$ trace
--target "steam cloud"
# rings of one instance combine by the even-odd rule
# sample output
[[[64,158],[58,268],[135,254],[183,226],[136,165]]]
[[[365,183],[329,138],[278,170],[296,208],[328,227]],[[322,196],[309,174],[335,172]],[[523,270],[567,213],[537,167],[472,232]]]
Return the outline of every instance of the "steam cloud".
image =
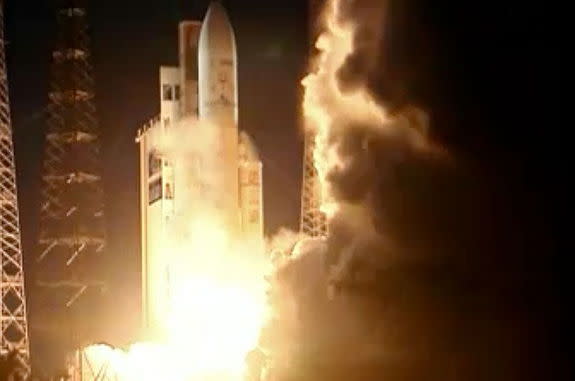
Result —
[[[155,136],[153,150],[167,161],[163,171],[166,199],[172,199],[174,203],[166,202],[161,207],[174,209],[167,211],[164,235],[154,235],[155,254],[147,258],[152,283],[148,295],[152,304],[151,325],[145,330],[154,340],[134,343],[124,350],[102,345],[94,345],[84,348],[84,354],[97,371],[104,369],[110,378],[124,381],[167,380],[173,381],[218,379],[239,380],[244,376],[244,356],[257,342],[259,332],[266,315],[264,274],[268,264],[260,244],[251,241],[243,242],[239,236],[228,230],[218,205],[224,188],[221,176],[221,165],[213,151],[218,143],[218,128],[192,117],[178,121],[167,130],[155,129],[148,132],[162,134]],[[76,364],[75,372],[84,371],[80,364]]]
[[[175,213],[171,222],[166,244],[172,257],[174,275],[184,280],[193,276],[211,276],[232,284],[236,283],[259,290],[267,262],[262,252],[262,248],[249,241],[244,241],[228,232],[218,206],[224,185],[219,159],[212,150],[219,144],[218,128],[206,122],[189,117],[179,121],[164,135],[157,149],[168,160],[174,173]]]
[[[178,203],[176,219],[173,224],[177,229],[188,229],[189,222],[200,219],[211,218],[219,214],[214,207],[216,201],[213,197],[219,193],[214,190],[222,189],[222,182],[218,169],[216,159],[211,151],[218,142],[217,128],[204,121],[200,121],[195,118],[189,117],[178,121],[162,138],[157,149],[172,165],[176,180],[174,186]],[[185,232],[175,231],[179,235],[171,239],[180,239]]]
[[[502,205],[489,186],[482,183],[481,173],[456,158],[429,138],[429,114],[404,99],[402,92],[378,91],[388,57],[383,57],[384,28],[388,2],[369,0],[333,0],[326,5],[322,31],[317,43],[319,53],[311,73],[303,82],[305,88],[304,113],[316,136],[315,162],[324,186],[329,222],[329,233],[325,240],[307,239],[296,245],[290,258],[280,266],[271,282],[270,301],[276,314],[263,332],[261,346],[268,359],[267,370],[271,380],[509,380],[533,377],[523,364],[531,358],[538,339],[525,310],[527,305],[521,295],[526,279],[518,268],[515,242],[501,228],[511,221],[503,212],[495,213]]]
[[[174,173],[175,213],[171,222],[167,244],[174,244],[173,252],[189,251],[181,255],[194,262],[186,264],[187,270],[202,268],[212,259],[216,267],[228,266],[236,272],[257,263],[259,268],[263,267],[264,258],[260,247],[252,247],[253,242],[243,242],[227,232],[218,206],[221,190],[225,188],[217,156],[212,151],[219,143],[218,129],[206,122],[189,117],[181,120],[173,126],[162,138],[157,149],[169,162]],[[211,243],[217,247],[222,255],[233,247],[235,252],[251,253],[249,258],[244,257],[218,258],[217,252],[207,255],[197,246],[206,240],[206,226],[221,233],[218,237],[212,237],[217,242]],[[247,261],[250,265],[240,266],[241,261]],[[250,268],[250,273],[255,269]]]

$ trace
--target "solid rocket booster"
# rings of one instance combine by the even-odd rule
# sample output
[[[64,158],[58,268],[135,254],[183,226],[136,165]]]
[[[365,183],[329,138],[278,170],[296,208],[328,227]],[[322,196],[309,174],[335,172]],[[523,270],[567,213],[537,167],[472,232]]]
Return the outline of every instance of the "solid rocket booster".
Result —
[[[216,202],[217,209],[221,211],[224,221],[230,232],[238,233],[239,229],[238,184],[238,124],[237,65],[235,36],[226,12],[220,2],[214,1],[210,5],[200,31],[198,53],[198,61],[199,81],[198,85],[199,97],[199,115],[200,119],[207,122],[217,129],[217,147],[213,147],[215,156],[218,161],[218,175],[220,188],[214,193],[222,195]]]

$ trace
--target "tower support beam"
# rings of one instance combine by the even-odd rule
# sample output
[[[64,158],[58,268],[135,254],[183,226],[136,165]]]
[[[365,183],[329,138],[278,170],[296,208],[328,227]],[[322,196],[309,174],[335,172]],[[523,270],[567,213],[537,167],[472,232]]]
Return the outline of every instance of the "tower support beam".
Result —
[[[300,226],[300,231],[308,236],[315,237],[324,237],[327,233],[327,225],[325,213],[321,211],[322,199],[322,189],[316,168],[314,164],[315,134],[310,130],[306,128],[304,139],[303,175],[302,184],[301,203]],[[326,0],[308,0],[308,29],[309,47],[308,60],[311,60],[314,54],[314,45],[317,37],[316,24],[317,16]]]
[[[24,286],[24,273],[23,269],[16,182],[16,177],[9,100],[5,54],[3,11],[3,0],[0,0],[0,266],[1,270],[0,281],[1,308],[0,313],[0,355],[6,355],[11,352],[16,352],[17,358],[21,364],[23,373],[28,374],[30,369],[29,360],[29,344],[26,302]]]
[[[102,284],[105,280],[104,258],[106,243],[99,135],[94,98],[94,86],[89,45],[87,14],[83,0],[63,0],[57,2],[56,16],[58,33],[52,55],[51,78],[42,178],[43,182],[39,237],[37,243],[34,294],[31,306],[34,310],[31,328],[39,327],[34,345],[53,348],[47,358],[40,359],[42,363],[49,363],[62,368],[66,356],[78,347],[96,339],[96,332],[103,308]],[[66,321],[67,331],[62,332],[62,328],[49,331],[41,328],[47,323]],[[57,328],[59,324],[47,324]]]

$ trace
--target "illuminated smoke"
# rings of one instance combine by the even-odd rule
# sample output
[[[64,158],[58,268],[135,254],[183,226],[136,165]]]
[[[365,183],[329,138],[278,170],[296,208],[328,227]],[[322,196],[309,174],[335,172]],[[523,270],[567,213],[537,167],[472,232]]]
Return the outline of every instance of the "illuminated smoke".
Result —
[[[511,376],[497,362],[486,348],[497,346],[503,352],[511,347],[494,332],[516,332],[510,323],[485,319],[494,314],[494,306],[503,304],[494,284],[501,279],[490,273],[488,242],[492,239],[484,209],[489,203],[479,203],[481,185],[464,166],[429,138],[429,117],[423,109],[404,102],[391,110],[385,106],[395,102],[371,91],[373,82],[384,69],[381,48],[388,2],[371,0],[334,0],[328,2],[324,11],[321,31],[316,46],[319,51],[308,76],[303,79],[305,125],[315,133],[316,145],[314,160],[321,181],[329,227],[326,240],[307,240],[298,247],[295,254],[280,266],[271,281],[270,302],[274,311],[273,318],[263,331],[261,344],[268,356],[268,372],[273,380],[377,380],[439,380],[484,379],[492,371]]]
[[[219,171],[217,159],[213,153],[213,147],[218,144],[218,135],[216,126],[211,125],[207,122],[188,117],[180,121],[170,128],[161,140],[157,149],[169,162],[174,173],[174,187],[176,211],[168,239],[171,242],[176,242],[179,246],[183,238],[191,239],[189,230],[194,223],[199,223],[206,220],[215,223],[219,223],[218,211],[215,206],[217,202],[217,196],[222,188],[223,180]]]
[[[233,381],[243,379],[246,354],[256,346],[261,327],[266,317],[265,292],[265,274],[268,264],[261,247],[241,240],[236,234],[228,231],[217,206],[222,189],[217,162],[213,152],[217,137],[217,128],[194,119],[185,119],[170,128],[156,149],[169,163],[174,175],[174,213],[169,222],[162,248],[169,267],[169,289],[166,310],[159,327],[152,327],[163,333],[158,341],[136,343],[126,351],[100,346],[87,347],[86,352],[93,362],[110,364],[110,372],[117,375],[119,381],[140,381],[149,380],[184,381],[213,379]],[[164,290],[154,290],[163,294]]]
[[[367,88],[367,75],[376,67],[383,17],[381,7],[373,7],[374,2],[363,2],[364,7],[358,7],[358,2],[332,1],[325,10],[324,29],[316,43],[319,53],[314,64],[315,68],[302,82],[305,89],[303,108],[307,126],[312,128],[316,141],[315,162],[325,194],[323,209],[328,213],[329,233],[326,241],[305,241],[288,262],[279,268],[272,282],[271,304],[275,307],[276,317],[264,333],[264,345],[270,353],[270,373],[290,379],[302,373],[308,377],[334,377],[327,369],[364,364],[399,356],[391,345],[380,345],[388,339],[381,328],[383,322],[376,309],[384,307],[372,298],[346,294],[339,291],[345,283],[354,278],[370,287],[378,270],[390,265],[397,255],[398,244],[384,232],[376,214],[379,180],[392,181],[398,165],[414,156],[439,157],[439,153],[426,139],[426,118],[424,113],[414,108],[392,116],[372,97]],[[276,338],[265,341],[267,334]]]

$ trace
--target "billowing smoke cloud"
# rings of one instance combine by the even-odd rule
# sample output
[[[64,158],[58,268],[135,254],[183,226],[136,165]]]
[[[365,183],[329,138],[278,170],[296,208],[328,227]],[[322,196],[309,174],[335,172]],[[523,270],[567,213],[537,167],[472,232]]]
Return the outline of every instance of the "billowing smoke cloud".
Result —
[[[271,282],[270,301],[276,313],[263,333],[261,346],[268,358],[268,373],[271,380],[491,380],[525,379],[526,371],[521,365],[532,354],[525,344],[530,325],[520,293],[525,279],[516,271],[514,250],[499,228],[507,222],[493,220],[494,216],[505,218],[492,210],[501,206],[477,173],[430,139],[429,111],[381,92],[374,93],[374,82],[383,78],[378,72],[386,70],[379,65],[389,60],[381,57],[387,2],[371,0],[334,0],[327,4],[322,32],[317,43],[319,53],[312,71],[304,80],[304,111],[308,125],[316,135],[315,163],[321,177],[329,221],[329,234],[324,240],[303,240],[293,248],[291,257],[278,270]]]
[[[245,367],[244,356],[257,344],[259,332],[266,315],[265,290],[265,271],[269,267],[260,243],[242,239],[236,232],[230,231],[222,215],[221,198],[225,191],[221,175],[222,165],[216,151],[219,141],[219,128],[191,117],[179,121],[167,129],[154,128],[148,131],[151,139],[156,145],[149,148],[163,158],[162,179],[164,200],[161,205],[163,233],[148,236],[151,249],[146,258],[146,291],[149,310],[149,322],[145,332],[151,341],[133,343],[126,351],[102,345],[85,347],[83,361],[89,361],[97,371],[101,369],[107,370],[109,378],[124,381],[167,380],[172,381],[220,379],[225,380],[242,380]],[[90,366],[77,362],[74,372],[81,372]]]
[[[214,147],[218,146],[220,137],[218,128],[207,122],[188,117],[179,121],[164,134],[157,149],[167,160],[173,173],[174,208],[175,212],[170,221],[166,245],[175,253],[180,253],[184,261],[178,261],[183,270],[196,272],[206,266],[212,266],[220,268],[229,267],[231,272],[241,273],[249,278],[251,275],[243,274],[244,270],[252,274],[256,271],[252,266],[257,266],[259,278],[265,263],[261,247],[252,247],[253,242],[239,240],[227,231],[221,209],[221,200],[225,187],[218,155],[214,155]],[[230,255],[231,250],[244,255]],[[204,251],[208,248],[211,250],[209,254]]]
[[[195,277],[211,277],[238,287],[242,286],[248,288],[255,293],[259,293],[263,283],[263,276],[267,263],[261,247],[250,241],[241,239],[228,230],[221,208],[221,198],[225,193],[225,187],[222,175],[220,157],[213,152],[220,143],[219,129],[207,122],[190,117],[179,121],[164,134],[157,149],[167,160],[173,172],[174,206],[174,214],[168,224],[166,251],[171,257],[171,271],[174,278],[187,282]],[[185,294],[179,304],[192,304]]]
[[[177,236],[169,237],[173,240],[179,240],[187,233],[181,229],[188,229],[191,222],[204,219],[212,219],[218,216],[218,212],[215,206],[217,201],[215,197],[219,194],[218,190],[223,188],[223,182],[213,150],[218,144],[218,129],[204,121],[200,121],[195,118],[189,117],[181,120],[173,126],[162,137],[157,148],[160,154],[166,158],[172,167],[174,180],[172,185],[174,193],[177,194],[175,207],[177,212],[171,225],[176,228],[169,233]]]

